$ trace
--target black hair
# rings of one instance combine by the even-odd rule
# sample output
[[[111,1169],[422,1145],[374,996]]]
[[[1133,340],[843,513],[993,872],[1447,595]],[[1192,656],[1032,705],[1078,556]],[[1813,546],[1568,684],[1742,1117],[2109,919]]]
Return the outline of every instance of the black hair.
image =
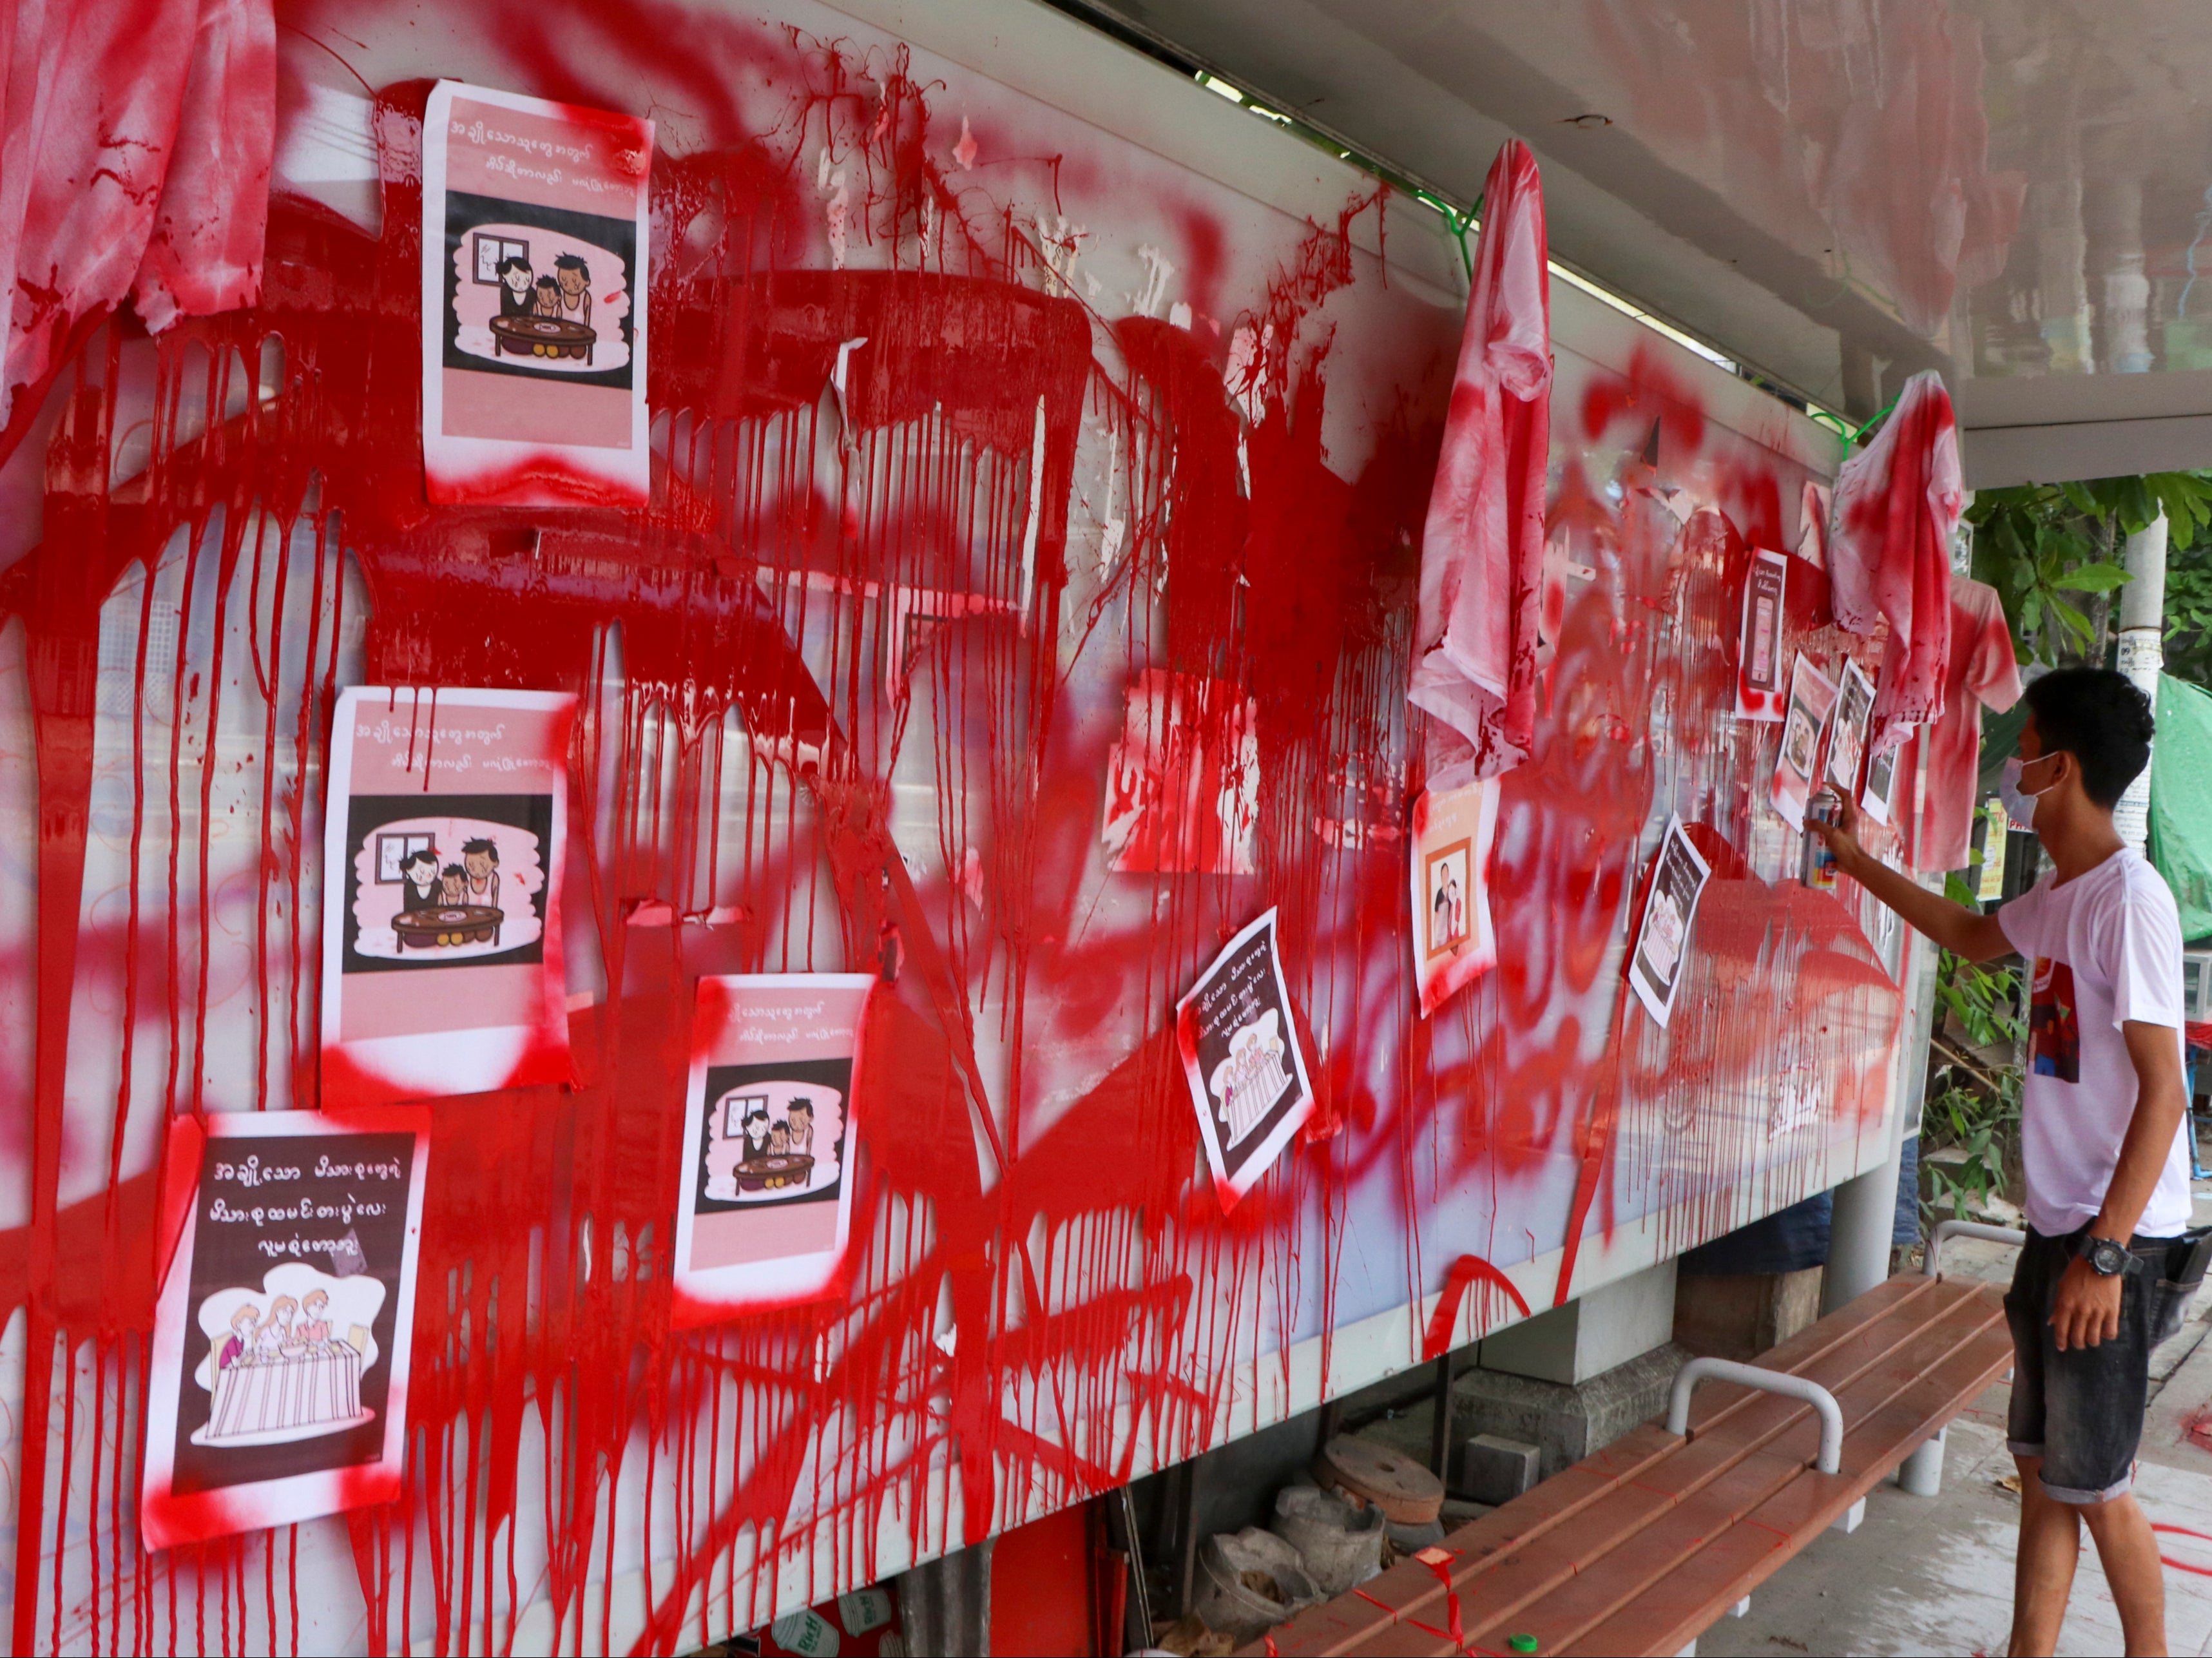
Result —
[[[536,286],[540,288],[551,287],[557,287],[557,284],[550,275],[538,276]]]
[[[449,863],[441,872],[441,877],[456,875],[465,876],[466,872],[464,866],[458,863]]]
[[[471,839],[465,842],[461,849],[464,856],[478,853],[487,854],[495,865],[499,860],[495,842],[488,838],[478,837]]]
[[[519,268],[526,275],[532,270],[528,260],[520,256],[509,255],[500,262],[498,271],[502,276],[510,270]]]
[[[2025,694],[2045,754],[2063,750],[2074,756],[2081,768],[2084,792],[2093,802],[2108,808],[2114,805],[2148,763],[2155,721],[2146,694],[2121,673],[2104,668],[2068,667],[2046,673],[2027,687]]]
[[[581,273],[587,284],[590,277],[587,264],[580,257],[571,254],[563,254],[555,258],[554,266],[556,270],[573,269]]]
[[[811,1114],[814,1108],[811,1100],[802,1097],[794,1097],[787,1102],[787,1111],[805,1108]]]
[[[420,848],[408,854],[402,861],[402,872],[425,859],[429,860],[434,871],[439,860],[439,855],[434,848]]]
[[[764,1106],[755,1106],[745,1115],[744,1121],[750,1121],[756,1119],[768,1121],[769,1114]]]

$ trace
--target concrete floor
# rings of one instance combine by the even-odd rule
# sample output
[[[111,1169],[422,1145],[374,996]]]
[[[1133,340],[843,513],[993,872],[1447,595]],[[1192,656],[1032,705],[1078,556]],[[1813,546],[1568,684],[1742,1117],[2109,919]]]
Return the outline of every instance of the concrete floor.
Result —
[[[2008,1639],[2019,1497],[1998,1482],[2014,1473],[2002,1432],[2009,1388],[1992,1387],[1950,1430],[1943,1491],[1935,1498],[1916,1498],[1886,1483],[1869,1496],[1864,1522],[1853,1534],[1826,1533],[1754,1593],[1746,1618],[1723,1619],[1697,1643],[1702,1658],[1802,1654],[2002,1653]],[[2188,1436],[2185,1424],[2212,1404],[2212,1295],[2201,1294],[2184,1329],[2154,1355],[2153,1392],[2138,1468],[2138,1494],[2155,1525],[2179,1528],[2160,1533],[2166,1560],[2168,1643],[2175,1654],[2212,1654],[2212,1452]],[[2119,1625],[2100,1570],[2087,1541],[2059,1649],[2061,1654],[2106,1654],[2121,1651]],[[1955,1241],[1946,1245],[1944,1268],[2008,1282],[2013,1253],[2006,1248]],[[2198,1186],[2198,1224],[2212,1216],[2212,1187]]]

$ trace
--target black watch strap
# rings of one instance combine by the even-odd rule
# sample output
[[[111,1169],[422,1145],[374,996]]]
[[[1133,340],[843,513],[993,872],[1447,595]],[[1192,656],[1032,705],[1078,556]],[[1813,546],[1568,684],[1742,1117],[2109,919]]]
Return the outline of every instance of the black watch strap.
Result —
[[[2142,1263],[2126,1246],[2115,1240],[2085,1236],[2079,1251],[2081,1257],[2100,1275],[2110,1277],[2127,1275],[2141,1269]]]

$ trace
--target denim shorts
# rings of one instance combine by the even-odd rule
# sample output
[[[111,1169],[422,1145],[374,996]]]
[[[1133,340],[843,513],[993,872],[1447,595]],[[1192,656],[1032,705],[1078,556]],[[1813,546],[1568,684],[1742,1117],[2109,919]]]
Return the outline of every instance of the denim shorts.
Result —
[[[2191,1291],[2173,1283],[2167,1266],[2174,1240],[2135,1236],[2130,1243],[2144,1266],[2124,1278],[2118,1333],[2094,1346],[2058,1351],[2050,1323],[2057,1288],[2087,1229],[2049,1237],[2029,1229],[2004,1305],[2016,1352],[2008,1424],[2008,1448],[2016,1455],[2041,1457],[2040,1481],[2046,1495],[2061,1503],[2084,1504],[2107,1501],[2130,1490],[2146,1409],[2150,1351],[2177,1329]]]

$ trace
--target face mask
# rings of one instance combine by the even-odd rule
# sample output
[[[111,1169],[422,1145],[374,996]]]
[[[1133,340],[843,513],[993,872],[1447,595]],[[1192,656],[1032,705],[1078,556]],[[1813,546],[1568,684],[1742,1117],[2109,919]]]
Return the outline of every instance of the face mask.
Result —
[[[2020,787],[2024,762],[2015,756],[2004,762],[1999,786],[2000,797],[2014,827],[2023,831],[2033,830],[2036,800],[2055,786],[2055,782],[2039,791],[2027,792]]]

